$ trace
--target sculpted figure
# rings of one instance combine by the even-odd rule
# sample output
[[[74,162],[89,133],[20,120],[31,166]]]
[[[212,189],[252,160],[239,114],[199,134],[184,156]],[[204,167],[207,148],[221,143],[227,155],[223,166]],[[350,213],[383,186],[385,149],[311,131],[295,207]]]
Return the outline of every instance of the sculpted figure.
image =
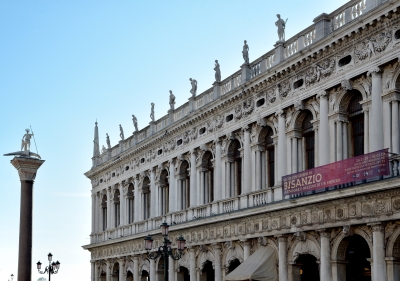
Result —
[[[102,150],[101,150],[103,154],[106,150],[106,147],[105,149],[104,145],[102,145]]]
[[[191,81],[191,85],[192,87],[190,91],[190,92],[194,98],[196,96],[197,88],[197,81],[194,79],[190,78],[189,80]]]
[[[134,114],[133,116],[132,114],[132,119],[135,129],[136,133],[138,130],[138,126],[137,119]]]
[[[30,140],[33,135],[33,133],[31,134],[29,134],[30,130],[29,129],[25,129],[26,133],[24,135],[22,139],[21,150],[22,151],[30,151]]]
[[[175,101],[175,97],[173,93],[172,94],[172,90],[168,91],[170,92],[169,101],[171,111],[172,110],[174,109]]]
[[[110,141],[108,133],[106,133],[106,138],[107,148],[110,149],[111,149]]]
[[[287,20],[287,18],[285,22],[282,18],[281,20],[280,14],[277,14],[277,16],[278,20],[275,23],[275,24],[278,28],[278,33],[279,41],[285,41],[285,28]]]
[[[243,58],[245,62],[245,64],[249,64],[249,45],[248,47],[247,42],[248,41],[244,40],[244,44],[242,54],[243,54]]]
[[[220,66],[217,59],[216,61],[215,59],[215,68],[214,66],[215,74],[215,81],[217,82],[221,82],[221,75]]]
[[[152,122],[156,121],[155,120],[154,111],[154,105],[156,104],[152,103],[151,104],[151,112],[150,117]]]
[[[120,134],[121,140],[124,140],[124,134],[123,129],[121,125],[121,123],[119,126],[120,130]]]

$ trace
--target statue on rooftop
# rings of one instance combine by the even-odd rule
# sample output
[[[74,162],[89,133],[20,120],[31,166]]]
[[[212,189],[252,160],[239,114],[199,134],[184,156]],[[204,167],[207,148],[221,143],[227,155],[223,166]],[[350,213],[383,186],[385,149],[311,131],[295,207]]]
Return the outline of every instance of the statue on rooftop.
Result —
[[[249,45],[248,47],[247,42],[248,41],[244,40],[244,44],[242,54],[243,54],[243,58],[245,62],[245,64],[249,64]]]
[[[120,134],[121,140],[124,140],[124,134],[123,129],[121,125],[121,123],[119,126],[120,130]]]
[[[110,149],[111,149],[110,141],[108,133],[106,133],[106,138],[107,148]]]
[[[170,94],[169,98],[170,110],[174,110],[175,101],[175,97],[173,93],[172,94],[172,90],[169,90]]]
[[[191,81],[191,85],[192,87],[190,91],[190,92],[192,95],[192,97],[195,97],[196,96],[197,88],[197,81],[194,79],[190,78],[189,80]]]
[[[137,117],[136,119],[135,115],[132,115],[132,120],[135,128],[135,132],[139,131],[138,130],[138,126]]]
[[[150,113],[151,122],[154,122],[155,121],[154,110],[154,105],[156,104],[152,103],[151,104],[151,115]]]
[[[102,151],[101,149],[102,155],[105,151],[106,153],[106,149],[104,145],[102,145]]]
[[[214,66],[215,74],[215,81],[217,82],[221,82],[221,75],[220,66],[217,59],[216,61],[215,59],[215,68]]]
[[[285,31],[286,23],[288,19],[287,18],[285,22],[282,18],[281,20],[280,14],[277,14],[277,16],[278,20],[275,23],[275,24],[278,28],[278,33],[279,41],[284,42],[285,40]]]

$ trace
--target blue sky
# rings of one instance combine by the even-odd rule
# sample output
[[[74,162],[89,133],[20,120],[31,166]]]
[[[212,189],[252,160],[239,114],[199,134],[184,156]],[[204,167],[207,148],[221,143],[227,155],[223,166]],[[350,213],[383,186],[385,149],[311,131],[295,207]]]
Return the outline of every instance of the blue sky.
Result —
[[[219,59],[223,79],[238,70],[243,61],[241,53],[244,39],[249,43],[251,61],[270,51],[277,40],[275,23],[277,12],[287,19],[286,39],[312,24],[312,20],[323,12],[329,13],[348,1],[341,0],[329,1],[306,0],[302,1],[279,0],[227,1],[196,0],[188,1],[81,1],[41,0],[20,1],[2,0],[0,6],[0,154],[19,150],[24,128],[33,127],[39,153],[46,161],[38,172],[34,193],[33,280],[40,278],[35,269],[36,260],[45,261],[50,250],[61,263],[60,273],[52,280],[90,280],[90,255],[80,247],[88,243],[91,225],[90,181],[82,174],[91,168],[93,130],[96,117],[99,124],[100,144],[105,144],[105,133],[110,134],[111,144],[115,145],[119,138],[119,123],[124,129],[126,138],[134,130],[130,115],[136,114],[140,129],[148,125],[151,101],[155,103],[155,118],[163,117],[168,111],[169,90],[173,91],[178,106],[186,102],[190,95],[190,76],[198,81],[198,94],[210,88],[214,79],[214,60]],[[17,172],[10,164],[11,157],[3,157],[0,163],[0,280],[7,280],[11,273],[17,274],[20,185]]]

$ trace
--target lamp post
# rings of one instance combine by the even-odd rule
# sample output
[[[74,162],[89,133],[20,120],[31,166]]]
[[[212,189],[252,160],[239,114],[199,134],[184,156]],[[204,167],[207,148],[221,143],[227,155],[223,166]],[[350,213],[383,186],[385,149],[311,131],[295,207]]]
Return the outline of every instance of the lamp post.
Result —
[[[164,238],[163,246],[160,246],[156,253],[150,253],[153,244],[153,240],[149,234],[144,240],[145,244],[145,248],[147,252],[148,258],[155,260],[156,259],[161,256],[164,260],[164,281],[168,281],[168,256],[175,260],[179,260],[182,256],[186,241],[181,234],[177,240],[177,252],[173,253],[171,246],[171,242],[168,238],[168,233],[169,225],[165,222],[161,224],[161,231]]]
[[[57,274],[60,267],[60,263],[58,260],[55,262],[53,261],[52,263],[52,256],[54,256],[50,253],[49,252],[48,257],[49,265],[47,266],[46,267],[44,271],[40,271],[42,263],[39,261],[38,260],[37,267],[38,271],[40,274],[44,274],[48,272],[49,278],[48,280],[50,281],[51,279],[51,274]]]
[[[7,281],[13,281],[14,277],[13,273],[12,275],[11,273],[11,279]]]

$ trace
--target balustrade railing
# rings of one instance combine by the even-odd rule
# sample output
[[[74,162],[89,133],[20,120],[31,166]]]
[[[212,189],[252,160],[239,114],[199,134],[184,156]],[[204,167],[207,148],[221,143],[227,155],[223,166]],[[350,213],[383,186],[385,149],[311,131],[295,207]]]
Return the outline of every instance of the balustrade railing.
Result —
[[[232,200],[226,201],[222,203],[222,208],[224,213],[226,213],[231,212],[235,210],[235,201],[234,199]]]
[[[285,57],[287,58],[297,53],[298,49],[298,45],[297,40],[293,42],[287,44],[285,50]]]
[[[305,47],[311,45],[313,42],[315,38],[315,30],[312,31],[304,35],[304,41],[303,43]]]
[[[274,63],[275,59],[275,55],[274,54],[266,58],[266,68],[268,69],[272,67]]]
[[[253,78],[261,73],[261,62],[256,62],[258,63],[254,63],[251,67],[251,78]]]
[[[257,206],[264,205],[268,203],[268,191],[264,190],[259,193],[253,194],[252,197],[252,202],[253,206]]]
[[[343,11],[333,17],[332,20],[332,27],[334,31],[345,24],[345,11]]]
[[[230,91],[231,91],[232,87],[232,83],[231,80],[230,80],[226,82],[222,85],[221,90],[221,94],[224,95]]]
[[[366,0],[361,0],[363,1],[360,1],[355,5],[351,7],[351,12],[352,20],[353,20],[357,18],[362,15],[364,11],[366,8]]]
[[[182,213],[177,213],[173,215],[173,222],[177,224],[181,223],[186,221],[186,212],[180,212]]]
[[[233,79],[233,88],[235,88],[239,86],[241,82],[242,76],[240,73],[239,75],[234,78]]]
[[[197,208],[196,211],[196,215],[194,215],[198,218],[205,217],[207,216],[207,207],[199,207],[201,208]]]

